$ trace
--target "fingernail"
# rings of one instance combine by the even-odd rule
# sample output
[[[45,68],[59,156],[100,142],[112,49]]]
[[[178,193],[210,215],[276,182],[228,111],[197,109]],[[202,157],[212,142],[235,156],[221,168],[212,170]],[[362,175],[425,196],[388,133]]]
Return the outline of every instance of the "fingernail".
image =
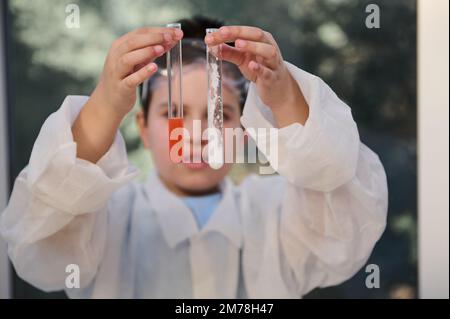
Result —
[[[213,41],[213,37],[211,35],[207,35],[205,38],[205,42],[208,44],[212,43]]]
[[[164,34],[164,39],[166,42],[170,42],[172,41],[172,37],[171,34],[167,33]]]
[[[177,38],[177,39],[181,39],[183,36],[183,31],[179,29],[177,29],[175,30],[175,34]]]
[[[152,71],[156,70],[156,65],[153,63],[152,63],[147,66],[147,70],[150,72],[154,72]]]
[[[226,36],[229,35],[229,29],[226,27],[221,27],[220,30],[220,32],[222,36]]]
[[[154,47],[154,50],[156,54],[160,54],[164,52],[164,47],[163,47],[159,45],[158,45]]]
[[[236,43],[235,41],[236,47],[240,48],[244,48],[247,44],[247,42],[243,40],[237,40]]]

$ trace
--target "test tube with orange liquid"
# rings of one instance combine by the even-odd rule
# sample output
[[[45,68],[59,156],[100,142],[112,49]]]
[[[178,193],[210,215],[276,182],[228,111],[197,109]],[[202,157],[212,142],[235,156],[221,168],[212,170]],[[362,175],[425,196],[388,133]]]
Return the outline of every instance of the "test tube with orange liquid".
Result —
[[[167,52],[167,60],[166,67],[167,65],[168,88],[168,126],[169,148],[169,156],[173,163],[178,163],[182,162],[183,152],[182,144],[183,140],[183,129],[184,127],[183,112],[182,81],[182,43],[181,39],[172,49]],[[172,23],[167,25],[167,27],[181,29],[181,23]],[[175,94],[178,94],[178,98],[177,103],[174,103],[174,98]]]

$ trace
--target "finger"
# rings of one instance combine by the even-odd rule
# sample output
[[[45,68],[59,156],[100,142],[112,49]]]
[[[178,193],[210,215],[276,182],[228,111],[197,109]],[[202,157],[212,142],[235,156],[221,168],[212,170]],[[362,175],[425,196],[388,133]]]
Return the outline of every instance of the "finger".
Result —
[[[142,68],[147,66],[149,64],[153,62],[153,60],[147,60],[135,66],[133,70],[130,74],[136,72]]]
[[[144,62],[149,61],[145,64],[147,64],[163,54],[164,52],[164,47],[160,45],[147,47],[140,49],[127,53],[120,58],[117,65],[118,76],[122,79],[126,77],[131,73],[133,73],[134,67]]]
[[[143,48],[156,45],[170,45],[173,41],[173,37],[168,33],[154,33],[149,35],[137,34],[130,37],[120,45],[117,49],[115,54],[119,57],[124,55],[132,51]]]
[[[175,36],[177,30],[181,31],[180,35],[182,35],[182,31],[179,29],[167,27],[145,27],[143,28],[139,28],[133,31],[132,33],[146,35],[154,33],[164,33],[168,32],[173,34]]]
[[[238,39],[242,39],[259,42],[262,42],[270,44],[270,39],[266,36],[266,32],[257,27],[239,26],[225,26],[227,27],[222,27],[217,31],[207,35],[205,38],[205,43],[209,45],[216,45],[222,43],[227,43],[236,41]]]
[[[156,64],[155,63],[151,63],[146,66],[131,74],[127,77],[121,81],[121,86],[122,84],[123,88],[129,91],[135,90],[137,87],[150,77],[156,73],[157,69],[158,69]]]
[[[226,44],[222,44],[221,46],[220,44],[220,57],[221,59],[232,63],[239,67],[241,67],[245,60],[245,53],[233,47]]]
[[[164,51],[165,53],[172,49],[174,47],[179,43],[177,42],[173,41],[170,43],[165,43],[161,45],[164,47]]]
[[[222,60],[230,62],[234,64],[238,67],[245,78],[250,81],[254,81],[255,75],[248,67],[248,57],[246,53],[242,52],[235,48],[222,43],[221,48],[221,54],[220,56]]]
[[[278,44],[271,33],[266,31],[264,31],[267,39],[268,39],[269,43],[270,43],[278,49],[278,51],[280,51],[278,45]]]
[[[117,47],[119,47],[130,38],[135,36],[137,35],[141,35],[146,36],[152,34],[163,34],[167,33],[171,35],[173,38],[178,39],[178,40],[182,38],[183,34],[182,30],[177,31],[173,28],[161,27],[146,27],[144,28],[140,28],[128,33],[127,33],[116,40],[114,44]]]
[[[271,82],[276,78],[275,73],[274,71],[263,65],[255,61],[250,61],[248,65],[248,67],[256,76],[255,82],[258,80],[262,80],[266,85],[270,85]]]
[[[169,34],[172,38],[172,42],[176,42],[181,40],[183,38],[184,34],[182,30],[177,28],[169,27],[152,27],[148,28],[137,29],[135,34],[143,35],[147,35],[157,33],[165,34]]]
[[[266,66],[275,70],[280,64],[280,59],[277,48],[270,44],[258,42],[242,40],[243,39],[238,39],[235,43],[236,48],[240,51],[247,52],[252,54],[263,58]]]

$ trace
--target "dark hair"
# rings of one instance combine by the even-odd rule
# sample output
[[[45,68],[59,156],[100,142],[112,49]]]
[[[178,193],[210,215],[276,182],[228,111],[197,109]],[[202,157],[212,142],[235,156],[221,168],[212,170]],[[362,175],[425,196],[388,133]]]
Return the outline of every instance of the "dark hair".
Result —
[[[203,40],[205,36],[205,30],[208,28],[221,28],[224,24],[222,21],[197,15],[191,18],[178,20],[177,23],[181,23],[184,35],[182,43],[183,51],[183,64],[186,65],[193,63],[198,59],[199,50],[203,50],[205,49],[200,47],[200,44],[204,44]],[[240,71],[237,66],[227,62],[228,63],[224,63],[224,74],[228,75],[231,78],[237,80],[239,84],[241,113],[242,112],[247,93],[247,84]],[[144,113],[145,120],[147,120],[152,94],[153,85],[158,77],[158,73],[139,86],[140,103]],[[165,56],[155,59],[155,63],[158,65],[159,69],[166,69],[166,61]],[[195,46],[198,43],[200,48],[196,49]],[[191,46],[187,49],[188,42]],[[194,43],[194,48],[192,48],[192,43]]]

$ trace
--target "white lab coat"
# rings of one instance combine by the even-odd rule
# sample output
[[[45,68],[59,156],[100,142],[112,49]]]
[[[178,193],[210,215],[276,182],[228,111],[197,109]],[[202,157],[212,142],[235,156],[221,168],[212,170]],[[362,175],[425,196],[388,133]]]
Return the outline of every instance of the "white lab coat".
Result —
[[[80,270],[81,287],[66,290],[70,297],[113,298],[246,298],[299,298],[314,288],[336,285],[352,277],[367,261],[375,244],[385,229],[387,208],[387,186],[385,172],[377,155],[360,142],[357,127],[351,116],[351,111],[322,80],[287,63],[290,72],[298,82],[310,107],[310,115],[306,125],[294,124],[278,130],[279,140],[278,176],[249,176],[237,187],[227,179],[221,184],[223,197],[212,217],[201,231],[197,228],[194,217],[181,200],[167,190],[154,173],[145,183],[131,182],[138,174],[128,163],[124,142],[119,131],[111,148],[96,165],[77,158],[71,127],[87,97],[68,96],[58,111],[47,119],[34,146],[29,164],[16,179],[10,201],[0,220],[0,232],[7,242],[9,255],[19,276],[30,283],[46,291],[66,289],[67,264],[77,264]],[[274,127],[273,116],[268,107],[263,104],[252,83],[240,123],[247,128]]]

